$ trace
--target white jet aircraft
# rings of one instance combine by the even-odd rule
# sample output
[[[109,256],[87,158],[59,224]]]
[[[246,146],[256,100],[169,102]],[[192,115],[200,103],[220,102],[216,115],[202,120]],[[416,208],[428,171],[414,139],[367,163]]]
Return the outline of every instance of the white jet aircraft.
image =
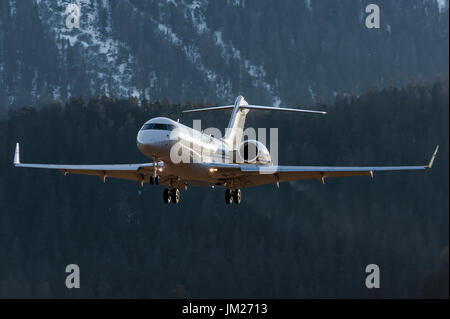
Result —
[[[439,146],[437,146],[428,164],[419,166],[346,167],[314,166],[284,166],[274,165],[269,152],[263,144],[255,140],[242,140],[242,134],[247,113],[251,110],[298,112],[326,114],[325,112],[297,109],[250,105],[242,97],[238,96],[234,105],[187,110],[183,112],[195,112],[221,110],[233,110],[224,138],[216,138],[167,118],[162,117],[152,118],[143,125],[137,135],[137,146],[141,152],[154,160],[150,163],[130,164],[82,165],[28,164],[20,162],[19,143],[16,144],[14,163],[15,167],[38,168],[57,170],[65,175],[76,174],[99,176],[104,183],[108,177],[138,181],[142,187],[145,182],[164,185],[163,198],[164,203],[178,203],[180,199],[180,189],[187,190],[187,186],[218,186],[225,187],[225,200],[227,204],[241,202],[242,188],[266,184],[275,184],[279,187],[279,182],[312,179],[317,179],[324,183],[325,178],[363,175],[373,177],[373,171],[424,170],[432,167]],[[188,155],[188,160],[177,163],[173,161],[173,149]],[[251,149],[255,150],[250,156]]]

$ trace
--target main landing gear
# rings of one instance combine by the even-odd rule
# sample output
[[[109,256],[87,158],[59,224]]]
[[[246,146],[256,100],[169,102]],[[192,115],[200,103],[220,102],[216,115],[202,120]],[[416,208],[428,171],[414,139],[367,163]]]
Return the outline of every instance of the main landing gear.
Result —
[[[165,188],[163,192],[163,200],[166,204],[171,202],[175,204],[178,204],[180,200],[180,193],[179,189],[175,188],[169,189],[170,188]]]
[[[225,194],[225,201],[227,204],[231,204],[234,201],[235,204],[240,204],[242,197],[242,193],[240,189],[226,189]]]

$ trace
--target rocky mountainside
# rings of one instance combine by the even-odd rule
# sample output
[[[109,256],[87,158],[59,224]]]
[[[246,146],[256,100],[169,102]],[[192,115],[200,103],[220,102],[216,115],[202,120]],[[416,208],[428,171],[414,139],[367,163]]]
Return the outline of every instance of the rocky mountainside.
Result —
[[[380,29],[365,28],[366,6],[371,2],[366,0],[326,1],[302,1],[236,0],[218,1],[196,0],[141,1],[137,0],[55,0],[5,0],[0,2],[0,109],[13,105],[19,106],[49,99],[66,99],[71,96],[105,94],[120,97],[133,96],[154,101],[167,98],[172,102],[196,102],[231,103],[239,93],[255,103],[286,105],[331,101],[336,94],[359,94],[370,86],[403,85],[413,79],[433,80],[437,75],[448,73],[449,39],[448,0],[419,0],[377,1],[381,14]],[[79,28],[69,29],[65,24],[68,14],[65,9],[71,2],[80,8]]]

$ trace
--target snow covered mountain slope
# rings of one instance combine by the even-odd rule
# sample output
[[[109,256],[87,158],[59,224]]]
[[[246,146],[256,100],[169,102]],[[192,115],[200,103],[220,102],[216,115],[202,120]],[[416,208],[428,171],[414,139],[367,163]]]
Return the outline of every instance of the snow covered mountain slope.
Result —
[[[376,83],[383,85],[403,85],[413,78],[431,80],[448,69],[448,1],[420,0],[379,1],[382,16],[380,29],[366,29],[364,22],[366,1],[308,1],[230,0],[226,1],[188,0],[149,1],[127,0],[118,1],[98,0],[36,0],[30,1],[9,0],[0,2],[0,108],[12,105],[22,105],[52,98],[65,99],[73,95],[89,96],[103,94],[160,100],[166,96],[171,102],[204,101],[219,103],[231,103],[236,95],[243,94],[254,103],[293,104],[330,101],[336,93],[358,93]],[[66,25],[68,4],[76,4],[80,9],[79,28],[69,29]]]

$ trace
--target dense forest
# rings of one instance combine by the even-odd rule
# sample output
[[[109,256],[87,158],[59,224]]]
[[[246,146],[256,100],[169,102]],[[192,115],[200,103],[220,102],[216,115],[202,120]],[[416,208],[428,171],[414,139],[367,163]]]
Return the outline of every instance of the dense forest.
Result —
[[[89,99],[74,97],[66,102],[50,100],[37,107],[25,107],[11,111],[0,123],[0,297],[279,297],[300,298],[323,297],[448,297],[449,181],[448,149],[449,125],[449,84],[447,76],[432,83],[412,82],[403,88],[371,88],[359,96],[337,96],[333,104],[315,106],[328,111],[327,116],[250,113],[247,121],[250,126],[279,128],[279,156],[281,164],[312,165],[418,165],[427,163],[437,143],[441,147],[432,171],[380,173],[373,178],[359,177],[326,180],[325,186],[315,180],[281,184],[279,189],[270,185],[243,190],[244,197],[241,205],[225,205],[222,189],[189,188],[179,205],[165,205],[162,201],[162,187],[147,184],[142,188],[135,182],[111,180],[104,184],[99,178],[84,176],[64,176],[57,172],[13,168],[12,163],[15,142],[21,142],[23,162],[66,163],[132,163],[149,161],[136,148],[136,134],[143,122],[154,116],[168,116],[190,126],[194,116],[180,115],[181,110],[195,105],[174,105],[167,99],[161,102],[100,96]],[[379,265],[381,272],[381,289],[368,290],[365,286],[365,266],[372,263]],[[69,290],[65,287],[65,266],[72,263],[79,264],[81,272],[81,288]],[[202,114],[203,124],[225,128],[229,113]]]

